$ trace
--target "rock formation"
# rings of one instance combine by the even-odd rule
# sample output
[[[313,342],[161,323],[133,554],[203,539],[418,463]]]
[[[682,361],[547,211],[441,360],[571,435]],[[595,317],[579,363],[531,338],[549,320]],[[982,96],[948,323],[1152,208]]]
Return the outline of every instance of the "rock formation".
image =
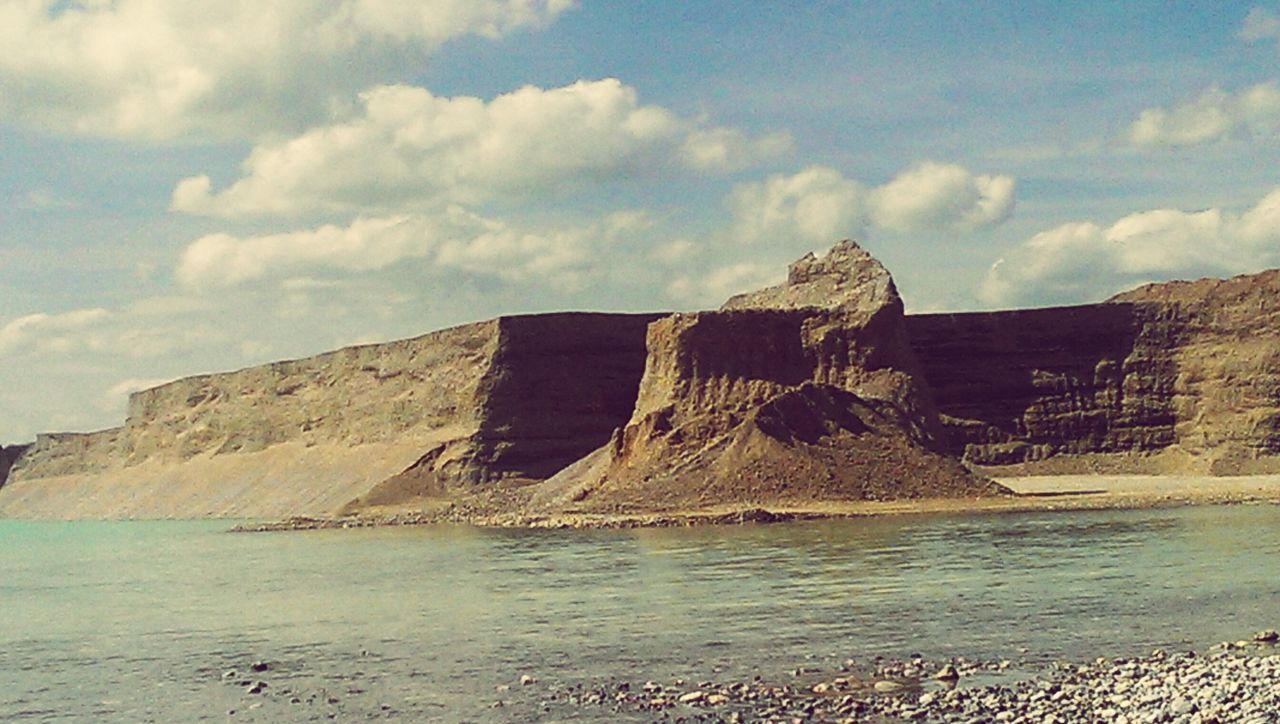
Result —
[[[736,504],[878,499],[981,494],[988,486],[953,460],[930,449],[941,445],[931,403],[911,375],[916,365],[904,335],[902,304],[888,272],[854,243],[845,240],[821,260],[808,255],[791,266],[788,281],[781,286],[732,298],[721,311],[673,315],[650,324],[646,368],[631,421],[604,447],[551,479],[534,495],[534,508],[593,512],[618,512]]]
[[[24,445],[12,445],[8,446],[0,446],[0,488],[6,483],[11,468],[18,459],[26,450],[30,446]]]
[[[1003,312],[908,316],[909,335],[946,426],[952,452],[974,465],[1005,466],[1005,472],[1188,472],[1233,474],[1280,471],[1280,271],[1231,278],[1149,285],[1096,305]]]
[[[0,501],[0,515],[67,516],[80,517],[327,514],[349,500],[368,494],[385,504],[477,484],[542,479],[603,443],[628,418],[643,367],[645,325],[657,315],[569,313],[507,317],[449,329],[408,340],[349,348],[311,358],[180,380],[131,395],[126,425],[97,433],[41,435],[13,469]]]
[[[905,316],[890,273],[855,244],[843,241],[822,258],[809,255],[791,265],[785,284],[732,298],[720,310],[664,316],[574,313],[504,317],[396,342],[348,348],[310,358],[181,380],[131,395],[125,425],[100,432],[43,434],[31,445],[0,448],[0,517],[273,517],[414,510],[472,514],[638,513],[723,508],[802,506],[838,501],[980,495],[995,490],[969,468],[1002,474],[1104,472],[1254,473],[1280,471],[1280,271],[1216,280],[1149,285],[1099,304],[1018,311]]]

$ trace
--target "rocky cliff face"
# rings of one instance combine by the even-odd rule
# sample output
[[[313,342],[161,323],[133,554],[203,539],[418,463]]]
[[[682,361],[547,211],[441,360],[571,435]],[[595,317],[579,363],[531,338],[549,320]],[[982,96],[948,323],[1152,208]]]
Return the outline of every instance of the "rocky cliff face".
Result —
[[[645,372],[631,419],[609,444],[553,478],[539,492],[534,504],[583,511],[623,511],[756,502],[866,499],[976,494],[985,486],[954,461],[930,449],[941,444],[930,401],[911,375],[916,365],[903,330],[902,303],[886,270],[852,242],[841,242],[822,260],[809,256],[792,265],[786,285],[734,298],[720,311],[672,315],[649,325]]]
[[[15,463],[25,452],[29,446],[27,445],[12,445],[8,446],[0,446],[0,488],[4,485],[8,478],[10,470]]]
[[[0,496],[0,515],[29,481],[58,479],[67,484],[145,476],[173,485],[169,471],[188,465],[194,474],[219,475],[213,468],[233,466],[235,460],[270,459],[281,489],[293,484],[303,499],[310,485],[317,503],[295,513],[329,513],[335,504],[326,489],[342,490],[346,501],[388,477],[397,481],[379,492],[390,501],[481,483],[542,479],[603,443],[628,418],[643,367],[645,325],[657,315],[567,313],[503,318],[445,330],[409,340],[350,348],[305,359],[185,379],[133,394],[125,426],[97,433],[42,435],[13,469],[7,495]],[[160,514],[163,507],[135,509],[136,489],[128,501],[103,501],[104,515]],[[355,477],[368,483],[353,493],[350,486],[352,462],[362,460],[369,473]],[[254,514],[251,507],[234,509],[239,514]],[[27,513],[40,497],[32,492]]]
[[[986,313],[922,315],[906,319],[910,337],[947,429],[952,452],[975,464],[1014,466],[1013,472],[1083,472],[1090,471],[1244,473],[1280,469],[1280,283],[1280,273],[1272,272],[1229,279],[1150,285],[1100,304],[1065,308]]]

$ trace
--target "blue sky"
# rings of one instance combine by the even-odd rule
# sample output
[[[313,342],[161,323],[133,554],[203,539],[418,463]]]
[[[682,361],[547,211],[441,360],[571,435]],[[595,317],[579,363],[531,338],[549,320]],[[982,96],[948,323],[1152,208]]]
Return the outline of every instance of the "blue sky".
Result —
[[[18,442],[42,431],[85,430],[120,424],[128,392],[170,379],[409,335],[501,314],[564,309],[644,310],[714,308],[729,294],[776,280],[790,259],[856,237],[891,268],[911,310],[963,310],[1095,301],[1145,281],[1242,273],[1280,265],[1280,2],[977,3],[727,2],[637,3],[546,0],[300,0],[187,4],[162,0],[0,0],[0,327],[0,441]]]

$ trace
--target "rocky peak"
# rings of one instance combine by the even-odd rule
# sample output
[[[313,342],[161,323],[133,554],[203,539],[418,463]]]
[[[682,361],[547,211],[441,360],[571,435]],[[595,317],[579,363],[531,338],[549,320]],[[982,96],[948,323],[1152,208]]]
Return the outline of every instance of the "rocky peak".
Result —
[[[891,305],[901,307],[901,301],[891,276],[884,266],[852,240],[844,240],[837,243],[826,255],[819,257],[811,252],[789,265],[787,282],[765,289],[733,296],[722,306],[723,310],[768,308],[773,309],[807,309],[872,310]]]

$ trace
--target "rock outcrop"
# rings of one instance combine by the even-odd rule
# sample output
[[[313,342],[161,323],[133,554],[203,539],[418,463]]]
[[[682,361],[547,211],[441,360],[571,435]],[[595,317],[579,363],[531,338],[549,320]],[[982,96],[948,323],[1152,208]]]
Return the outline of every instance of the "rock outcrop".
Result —
[[[1280,471],[1280,271],[1231,278],[1149,285],[1099,304],[1061,308],[985,313],[918,315],[906,319],[910,337],[947,429],[951,452],[978,466],[1003,466],[1006,472],[1057,473],[1084,472],[1185,472],[1233,474]]]
[[[631,420],[606,446],[552,478],[534,495],[534,508],[580,512],[622,512],[751,503],[807,503],[824,500],[861,500],[979,494],[990,489],[955,461],[936,451],[938,426],[927,396],[911,375],[916,365],[903,330],[902,303],[887,271],[853,242],[845,241],[820,260],[810,255],[793,264],[785,285],[732,298],[721,311],[673,315],[650,324],[646,368]]]
[[[656,315],[568,313],[506,317],[390,343],[353,347],[305,359],[180,380],[131,395],[126,425],[98,433],[42,435],[15,466],[0,498],[0,516],[90,517],[327,514],[352,499],[370,495],[384,505],[479,484],[543,479],[603,443],[629,417],[645,359],[645,327]]]
[[[25,445],[11,445],[9,446],[0,446],[0,487],[3,487],[8,478],[9,472],[12,467],[21,455],[22,456],[29,446]]]

